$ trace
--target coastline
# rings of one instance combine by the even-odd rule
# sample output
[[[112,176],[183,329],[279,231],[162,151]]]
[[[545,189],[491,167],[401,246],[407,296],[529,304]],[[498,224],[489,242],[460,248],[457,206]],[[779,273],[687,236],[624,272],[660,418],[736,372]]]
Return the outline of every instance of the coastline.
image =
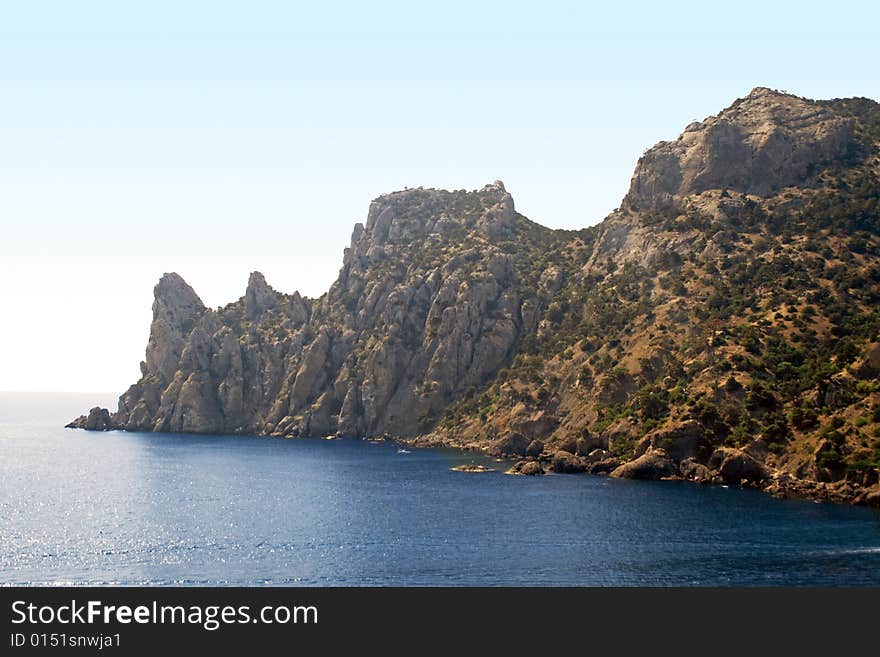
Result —
[[[822,482],[796,478],[787,472],[769,468],[767,477],[760,481],[741,480],[736,486],[758,490],[778,499],[798,499],[818,502],[872,507],[880,509],[880,485],[866,488],[843,479],[836,482]],[[476,451],[491,457],[485,445],[477,443],[459,443],[430,433],[410,438],[390,437],[385,439],[410,447],[436,449],[454,449],[464,452]],[[521,457],[520,463],[536,462],[541,464],[544,471],[557,474],[578,475],[609,476],[611,470],[604,468],[591,472],[586,468],[579,471],[573,470],[567,454],[564,467],[554,467],[555,453],[545,451],[534,457]],[[641,477],[661,481],[684,481],[695,484],[714,486],[730,486],[718,472],[703,466],[690,469],[690,476],[679,474],[656,477]],[[618,460],[619,466],[633,463],[635,459],[628,461]]]
[[[695,462],[694,467],[680,468],[677,474],[671,473],[661,476],[632,476],[620,478],[667,481],[685,481],[694,484],[716,486],[730,485],[758,490],[778,499],[799,499],[820,502],[880,508],[880,485],[867,488],[847,481],[825,482],[796,478],[787,472],[776,469],[767,469],[767,476],[757,482],[743,478],[736,484],[722,478],[720,473]],[[455,450],[462,453],[477,452],[486,457],[500,457],[514,464],[506,473],[520,476],[539,475],[547,473],[574,475],[612,476],[614,470],[632,463],[638,459],[626,461],[617,459],[594,462],[563,450],[551,451],[546,449],[534,456],[493,453],[485,444],[478,442],[463,443],[431,433],[410,437],[387,435],[355,438],[365,442],[389,442],[410,448]],[[293,439],[305,438],[318,439],[337,439],[345,436],[288,436],[226,433],[221,435],[260,438]],[[530,471],[521,471],[527,463],[535,463],[541,466]],[[94,431],[81,427],[66,425],[66,428]],[[127,433],[126,429],[112,428],[97,431],[112,430]],[[177,432],[146,432],[160,434]],[[192,435],[204,435],[194,431]]]

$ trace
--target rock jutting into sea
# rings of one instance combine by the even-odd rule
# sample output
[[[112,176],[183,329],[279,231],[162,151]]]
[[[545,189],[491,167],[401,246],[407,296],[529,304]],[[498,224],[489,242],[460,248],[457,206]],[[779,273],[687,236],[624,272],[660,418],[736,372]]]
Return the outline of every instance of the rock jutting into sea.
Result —
[[[286,437],[339,435],[478,450],[517,461],[516,474],[591,473],[638,479],[677,479],[760,488],[771,493],[864,504],[880,502],[880,104],[861,98],[815,101],[760,87],[711,118],[690,124],[675,140],[661,142],[641,156],[621,206],[595,226],[576,230],[551,230],[520,215],[504,185],[497,181],[476,191],[409,189],[380,196],[370,204],[365,223],[356,223],[337,278],[326,294],[314,299],[277,291],[254,271],[240,300],[210,309],[177,273],[164,274],[154,289],[153,317],[140,379],[121,395],[116,413],[96,407],[67,426],[96,430],[252,434]]]

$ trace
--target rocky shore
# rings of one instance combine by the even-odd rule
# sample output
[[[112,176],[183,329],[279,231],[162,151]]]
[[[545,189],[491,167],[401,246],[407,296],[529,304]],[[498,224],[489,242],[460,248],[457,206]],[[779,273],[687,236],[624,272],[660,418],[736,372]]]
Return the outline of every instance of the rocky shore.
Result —
[[[547,446],[539,441],[526,441],[510,436],[501,439],[489,447],[478,444],[463,445],[440,436],[430,434],[408,438],[393,438],[396,442],[413,448],[439,448],[478,452],[515,461],[507,473],[530,476],[548,474],[588,474],[630,479],[674,481],[687,481],[702,485],[721,485],[757,489],[778,498],[804,499],[824,502],[861,505],[880,508],[880,486],[875,478],[859,481],[848,479],[832,482],[796,478],[788,472],[767,467],[752,456],[749,452],[760,452],[765,447],[756,442],[750,449],[738,450],[723,448],[714,452],[706,465],[691,458],[676,462],[663,448],[651,448],[639,457],[628,461],[619,459],[605,450],[596,448],[585,453],[587,445],[567,445],[572,451]],[[525,443],[526,449],[518,448]]]
[[[818,501],[880,507],[880,484],[875,476],[856,480],[852,477],[828,482],[797,478],[788,472],[768,467],[758,459],[767,452],[766,446],[758,439],[745,449],[718,448],[706,463],[701,463],[691,457],[678,461],[664,449],[647,446],[646,452],[631,460],[623,460],[585,440],[574,441],[560,446],[550,446],[537,439],[531,440],[516,434],[510,434],[487,446],[478,443],[464,444],[434,433],[412,437],[396,437],[388,435],[372,438],[373,441],[391,441],[407,447],[455,449],[465,452],[477,452],[501,459],[515,460],[507,474],[531,476],[549,473],[603,475],[618,478],[642,480],[686,481],[704,485],[723,485],[757,489],[779,498],[808,499]],[[125,430],[113,423],[108,409],[96,407],[65,426],[93,431]],[[492,472],[492,468],[479,464],[462,464],[451,469],[463,472]]]

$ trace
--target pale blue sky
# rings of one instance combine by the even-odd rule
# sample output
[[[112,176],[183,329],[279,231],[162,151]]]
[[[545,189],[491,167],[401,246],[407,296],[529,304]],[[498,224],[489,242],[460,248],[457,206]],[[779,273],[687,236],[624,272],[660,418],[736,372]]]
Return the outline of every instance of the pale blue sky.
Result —
[[[0,389],[119,391],[136,379],[147,336],[153,284],[164,271],[179,271],[210,306],[240,297],[250,270],[261,269],[276,288],[318,296],[333,282],[354,222],[363,219],[372,197],[407,186],[475,188],[495,179],[503,179],[522,213],[548,226],[574,228],[593,224],[618,205],[640,152],[661,139],[673,139],[688,122],[715,113],[759,84],[811,97],[880,96],[880,12],[872,2],[798,3],[741,2],[723,6],[693,2],[589,4],[574,2],[317,3],[265,2],[42,2],[0,3],[0,295],[5,319],[0,337]]]

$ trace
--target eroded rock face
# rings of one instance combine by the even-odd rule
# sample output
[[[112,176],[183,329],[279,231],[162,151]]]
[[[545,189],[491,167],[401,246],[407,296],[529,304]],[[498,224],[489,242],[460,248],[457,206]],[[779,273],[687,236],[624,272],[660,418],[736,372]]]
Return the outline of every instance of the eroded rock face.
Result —
[[[724,482],[731,485],[738,485],[744,481],[750,483],[759,483],[768,477],[768,473],[764,465],[744,451],[730,448],[720,448],[711,456],[710,463],[717,464],[719,473]]]
[[[675,464],[662,449],[655,449],[647,452],[641,456],[618,467],[610,473],[612,477],[628,479],[636,479],[657,480],[674,476],[678,474],[678,469]]]
[[[508,472],[508,474],[512,474],[530,476],[536,476],[545,474],[544,470],[540,462],[533,460],[527,461],[518,461]]]
[[[200,299],[188,284],[177,273],[165,273],[154,289],[153,318],[150,331],[150,337],[147,345],[144,376],[156,376],[164,383],[170,382],[178,368],[179,361],[189,333],[206,310]]]
[[[701,438],[704,433],[704,429],[697,421],[690,420],[650,432],[639,443],[637,450],[640,454],[652,449],[661,448],[674,460],[681,461],[695,455]]]
[[[530,442],[525,452],[526,456],[532,457],[536,458],[536,457],[540,456],[544,449],[544,443],[537,439]]]
[[[558,450],[554,454],[550,464],[550,469],[554,472],[564,474],[571,474],[586,471],[588,463],[579,457],[565,450]]]
[[[681,475],[686,479],[700,483],[710,483],[714,481],[716,473],[705,465],[697,461],[693,458],[688,458],[681,462],[679,468]]]
[[[489,448],[489,454],[496,456],[523,456],[529,453],[529,448],[532,447],[534,442],[522,434],[515,432],[508,432],[493,443]],[[543,444],[541,448],[543,451]]]
[[[726,189],[759,196],[766,196],[788,185],[800,185],[828,164],[845,156],[853,144],[853,122],[809,100],[759,87],[717,115],[689,125],[676,141],[658,143],[640,158],[624,203],[628,207],[639,210],[666,209],[688,194],[698,194],[710,189]]]
[[[213,433],[239,432],[291,436],[342,433],[361,436],[413,435],[433,427],[451,401],[467,389],[480,386],[506,363],[522,330],[520,281],[511,255],[495,245],[496,241],[513,240],[524,230],[544,230],[516,214],[511,196],[498,181],[472,193],[417,189],[386,195],[372,202],[365,224],[356,224],[338,279],[324,297],[315,301],[276,292],[259,272],[252,272],[242,299],[219,310],[208,309],[178,274],[165,274],[154,290],[153,318],[141,379],[121,396],[113,424],[130,430]]]
[[[250,275],[245,295],[245,311],[248,318],[252,320],[256,319],[266,311],[276,308],[280,301],[279,294],[268,285],[262,273],[258,272],[254,272]]]

